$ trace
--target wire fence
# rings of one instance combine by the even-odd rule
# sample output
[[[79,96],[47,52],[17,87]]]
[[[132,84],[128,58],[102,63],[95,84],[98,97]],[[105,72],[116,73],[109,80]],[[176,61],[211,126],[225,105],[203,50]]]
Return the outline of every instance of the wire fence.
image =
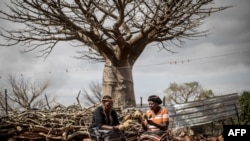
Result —
[[[54,107],[60,105],[65,107],[73,105],[80,105],[84,107],[87,107],[91,105],[81,105],[84,104],[79,101],[79,96],[75,96],[73,95],[69,97],[73,97],[71,98],[68,97],[70,96],[57,96],[57,98],[63,98],[60,102],[56,101],[51,105],[49,105],[48,100],[46,94],[45,95],[44,101],[45,99],[47,103],[47,108],[50,109],[50,107]],[[0,116],[6,116],[8,115],[8,111],[10,111],[11,110],[7,107],[11,105],[11,103],[8,97],[8,92],[6,88],[4,91],[4,95],[1,96],[4,96],[0,102],[2,102],[0,106]],[[139,108],[146,109],[148,108],[148,104],[146,102],[148,97],[144,96],[139,96],[141,97],[137,97],[136,103],[136,107]],[[164,95],[162,98],[163,103],[161,104],[164,106],[166,106],[166,98]],[[23,107],[21,108],[16,108],[19,109],[26,109]],[[100,101],[96,102],[99,103],[99,102]],[[27,107],[30,108],[32,107]],[[45,101],[44,102],[45,104]]]

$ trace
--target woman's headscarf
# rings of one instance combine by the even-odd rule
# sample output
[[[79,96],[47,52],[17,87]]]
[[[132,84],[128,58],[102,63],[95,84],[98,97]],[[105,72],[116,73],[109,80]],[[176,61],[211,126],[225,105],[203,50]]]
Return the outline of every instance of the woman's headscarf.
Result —
[[[148,97],[148,101],[152,101],[158,103],[158,104],[162,104],[162,100],[158,97],[160,96],[152,95]]]

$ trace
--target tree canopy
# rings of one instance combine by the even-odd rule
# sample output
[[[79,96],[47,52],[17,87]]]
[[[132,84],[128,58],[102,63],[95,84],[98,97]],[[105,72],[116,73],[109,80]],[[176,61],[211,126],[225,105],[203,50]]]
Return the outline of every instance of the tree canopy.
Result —
[[[201,31],[197,29],[211,13],[223,10],[229,7],[208,7],[209,4],[212,4],[213,0],[146,0],[148,1],[140,0],[83,0],[85,1],[77,0],[68,1],[66,0],[11,0],[5,3],[10,10],[0,10],[1,15],[0,18],[12,22],[21,24],[20,28],[15,28],[11,30],[3,30],[0,35],[10,41],[8,44],[3,44],[8,46],[21,43],[22,45],[27,46],[27,52],[41,47],[42,56],[47,55],[52,51],[54,46],[60,41],[69,41],[76,40],[84,44],[91,49],[92,54],[88,52],[85,56],[93,59],[93,55],[105,57],[114,56],[113,50],[120,49],[120,53],[124,53],[123,57],[135,48],[142,51],[146,44],[153,42],[161,42],[163,48],[167,49],[167,44],[163,41],[170,41],[167,43],[174,43],[174,41],[180,41],[186,38],[197,37],[205,35],[206,31]],[[129,51],[123,52],[127,46],[131,46]],[[143,41],[145,45],[141,47],[137,43],[143,44]],[[113,58],[117,60],[122,58]]]
[[[214,0],[9,0],[6,4],[6,9],[0,9],[0,19],[17,24],[14,28],[2,28],[0,34],[7,41],[0,44],[3,46],[12,46],[17,45],[25,47],[24,53],[38,49],[40,53],[39,56],[47,57],[59,42],[73,41],[77,45],[88,48],[83,50],[81,58],[92,59],[96,61],[104,61],[105,65],[103,73],[103,94],[108,94],[113,96],[117,104],[128,105],[135,105],[135,99],[133,85],[132,69],[134,64],[146,47],[151,43],[155,43],[162,49],[172,52],[171,45],[178,46],[185,40],[207,35],[207,30],[202,31],[199,28],[211,14],[228,8],[231,6],[221,6],[217,7],[213,5]]]
[[[212,90],[206,90],[197,82],[190,82],[188,83],[179,84],[175,83],[171,83],[169,86],[164,92],[166,95],[166,101],[173,104],[185,103],[191,101],[199,100],[208,98],[214,96]]]
[[[241,112],[240,112],[236,121],[237,124],[244,125],[250,125],[250,92],[248,91],[244,91],[240,97],[239,100],[241,107]]]

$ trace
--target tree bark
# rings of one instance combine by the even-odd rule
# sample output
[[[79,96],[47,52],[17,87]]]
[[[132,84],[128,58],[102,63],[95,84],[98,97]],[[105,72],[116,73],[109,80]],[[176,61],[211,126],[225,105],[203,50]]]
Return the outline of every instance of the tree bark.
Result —
[[[134,91],[132,73],[132,67],[128,62],[123,60],[123,63],[119,63],[119,66],[112,64],[112,62],[107,60],[106,60],[103,73],[103,80],[102,84],[103,86],[102,91],[102,95],[111,95],[114,101],[114,107],[124,107],[136,106],[135,96]]]

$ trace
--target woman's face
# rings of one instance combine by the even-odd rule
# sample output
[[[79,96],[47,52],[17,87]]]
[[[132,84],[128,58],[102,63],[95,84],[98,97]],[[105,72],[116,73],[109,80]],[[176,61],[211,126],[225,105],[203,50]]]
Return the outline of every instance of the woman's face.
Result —
[[[148,101],[149,108],[152,110],[154,110],[158,107],[158,103],[152,101]]]

